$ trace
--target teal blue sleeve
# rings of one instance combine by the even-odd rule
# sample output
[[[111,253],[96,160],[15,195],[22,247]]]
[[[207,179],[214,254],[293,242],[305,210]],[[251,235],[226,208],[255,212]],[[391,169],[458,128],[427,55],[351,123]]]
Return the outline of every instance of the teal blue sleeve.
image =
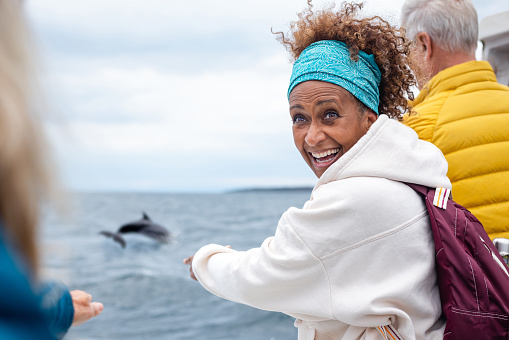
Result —
[[[66,334],[72,323],[74,315],[74,310],[71,296],[66,286],[61,283],[53,281],[47,281],[42,284],[39,289],[39,294],[41,297],[41,305],[46,315],[47,320],[51,333],[55,335],[58,339],[62,339]]]
[[[0,229],[0,335],[0,339],[5,340],[31,340],[35,339],[46,340],[54,340],[55,336],[50,332],[44,310],[41,307],[41,300],[39,296],[34,294],[27,271],[19,257],[14,257],[15,253],[8,248],[4,242],[2,234]]]

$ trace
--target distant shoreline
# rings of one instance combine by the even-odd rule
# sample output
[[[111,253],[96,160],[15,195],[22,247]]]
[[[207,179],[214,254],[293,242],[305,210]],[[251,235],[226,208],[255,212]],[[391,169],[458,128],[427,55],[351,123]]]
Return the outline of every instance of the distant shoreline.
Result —
[[[116,194],[120,195],[127,194],[127,195],[134,194],[145,194],[166,195],[164,194],[174,195],[213,194],[251,193],[311,193],[314,187],[312,186],[302,186],[300,187],[255,187],[237,188],[217,189],[213,191],[173,191],[169,190],[153,191],[131,190],[114,190],[116,189],[101,191],[103,190],[91,190],[67,189],[69,194],[111,194]]]
[[[312,186],[307,186],[303,187],[276,187],[258,188],[254,188],[234,189],[226,191],[226,193],[277,193],[300,192],[310,192],[314,189],[313,188]]]

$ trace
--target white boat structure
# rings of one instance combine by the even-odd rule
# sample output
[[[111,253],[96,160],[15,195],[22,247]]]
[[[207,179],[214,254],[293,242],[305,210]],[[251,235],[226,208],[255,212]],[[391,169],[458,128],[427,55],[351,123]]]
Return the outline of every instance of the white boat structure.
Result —
[[[483,54],[482,59],[488,61],[492,66],[497,77],[498,82],[509,87],[509,11],[499,13],[483,18],[480,23],[479,32],[479,39],[483,44]]]

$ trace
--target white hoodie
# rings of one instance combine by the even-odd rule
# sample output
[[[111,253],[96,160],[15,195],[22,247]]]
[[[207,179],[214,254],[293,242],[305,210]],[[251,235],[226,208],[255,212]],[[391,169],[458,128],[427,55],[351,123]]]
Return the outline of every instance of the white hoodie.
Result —
[[[441,313],[440,299],[435,272],[434,246],[429,219],[423,199],[402,181],[433,187],[452,188],[447,174],[447,163],[441,152],[430,143],[419,140],[414,130],[382,115],[353,147],[325,171],[317,183],[308,202],[300,209],[292,207],[281,217],[275,235],[266,239],[260,247],[243,252],[212,244],[202,247],[195,255],[192,265],[198,281],[209,291],[223,298],[266,310],[282,312],[297,318],[296,325],[299,329],[299,340],[324,339],[383,339],[376,327],[390,325],[404,339],[442,339],[445,326]]]

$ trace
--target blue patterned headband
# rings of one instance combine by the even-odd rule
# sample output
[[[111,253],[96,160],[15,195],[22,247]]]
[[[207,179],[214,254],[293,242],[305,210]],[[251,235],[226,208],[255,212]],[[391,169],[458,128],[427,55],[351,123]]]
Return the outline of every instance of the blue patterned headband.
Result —
[[[304,50],[294,64],[288,92],[288,99],[294,87],[300,83],[311,80],[316,80],[323,81],[335,84],[347,90],[368,107],[378,114],[379,96],[379,91],[378,87],[381,81],[381,73],[377,65],[373,56],[362,51],[358,53],[359,58],[357,62],[353,61],[350,57],[350,53],[345,43],[334,40],[324,40],[313,43]]]

